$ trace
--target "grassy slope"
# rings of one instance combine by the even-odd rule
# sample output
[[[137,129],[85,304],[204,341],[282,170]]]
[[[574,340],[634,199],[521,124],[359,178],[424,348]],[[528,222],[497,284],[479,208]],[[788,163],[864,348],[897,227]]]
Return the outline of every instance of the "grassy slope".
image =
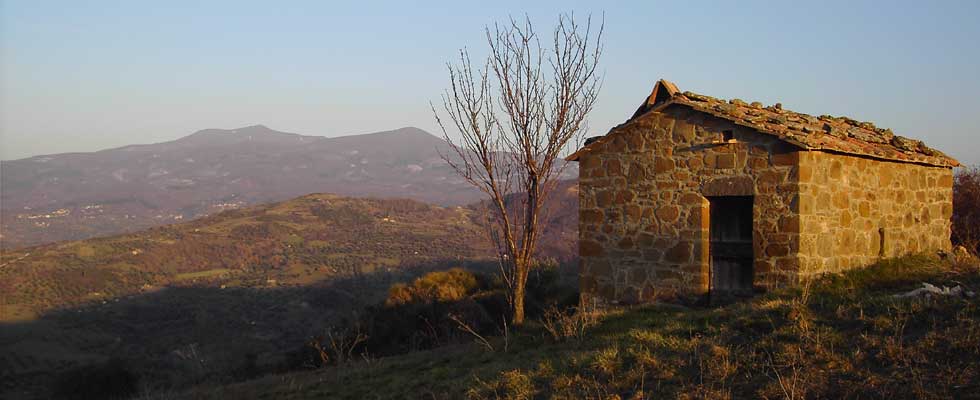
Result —
[[[59,374],[76,366],[101,362],[111,355],[122,356],[151,388],[162,384],[179,386],[233,373],[249,355],[255,355],[260,368],[276,368],[288,351],[300,347],[307,337],[337,316],[381,300],[393,282],[407,280],[428,269],[478,264],[492,254],[483,224],[482,207],[441,207],[408,200],[347,198],[328,194],[313,194],[282,202],[229,211],[192,221],[116,236],[58,243],[15,250],[0,249],[0,398],[37,398],[37,389],[49,387]],[[576,219],[560,213],[548,225],[542,241],[542,257],[573,254]],[[566,186],[552,201],[564,211],[574,208],[577,192]],[[180,354],[192,351],[208,362],[198,365]]]
[[[0,249],[0,322],[30,320],[52,310],[102,302],[176,285],[192,285],[257,287],[287,285],[309,285],[343,276],[465,260],[470,261],[488,258],[492,253],[483,225],[487,211],[480,203],[469,207],[440,207],[409,200],[348,198],[326,194],[313,194],[286,201],[225,212],[196,220],[123,235],[57,243],[13,250]],[[562,258],[575,253],[577,216],[573,211],[577,208],[577,186],[565,181],[545,204],[548,210],[539,247],[540,256]]]
[[[305,285],[353,273],[370,273],[376,269],[425,264],[437,260],[487,257],[489,253],[482,228],[474,221],[472,210],[462,208],[444,208],[407,200],[354,199],[317,194],[273,204],[226,212],[198,220],[117,236],[54,244],[4,252],[0,257],[0,321],[28,320],[49,310],[109,300],[174,285],[194,285],[259,287],[273,285]]]
[[[688,309],[671,306],[648,306],[609,315],[583,338],[554,343],[540,327],[530,326],[512,336],[507,352],[500,338],[492,339],[497,350],[491,353],[475,345],[462,345],[314,371],[271,376],[228,386],[198,387],[173,398],[245,398],[268,399],[345,398],[635,398],[967,398],[980,396],[980,296],[900,299],[891,296],[920,286],[921,281],[950,286],[961,284],[973,290],[980,288],[980,274],[975,267],[954,267],[922,257],[888,261],[870,268],[820,280],[808,289],[779,290],[749,302],[712,309]]]
[[[258,363],[273,365],[334,314],[378,301],[393,280],[418,268],[444,267],[489,255],[482,228],[474,222],[472,209],[444,208],[407,200],[350,199],[331,195],[310,195],[284,202],[227,212],[199,220],[124,235],[55,244],[2,253],[0,257],[0,398],[38,398],[40,388],[48,388],[59,373],[79,365],[99,362],[110,356],[123,357],[152,385],[164,380],[178,386],[202,377],[229,373],[250,353],[258,356]],[[196,365],[176,352],[194,353],[203,361]]]

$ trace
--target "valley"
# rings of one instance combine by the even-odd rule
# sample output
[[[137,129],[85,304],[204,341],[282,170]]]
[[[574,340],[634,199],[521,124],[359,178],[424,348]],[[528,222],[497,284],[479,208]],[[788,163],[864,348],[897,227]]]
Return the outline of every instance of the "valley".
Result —
[[[4,371],[0,393],[32,397],[68,369],[123,354],[151,384],[179,385],[232,374],[249,354],[266,371],[282,368],[290,351],[300,348],[306,337],[339,318],[382,300],[393,283],[408,280],[424,272],[458,266],[493,271],[493,252],[485,233],[486,209],[478,203],[470,206],[438,206],[405,199],[350,198],[329,194],[312,194],[281,202],[224,211],[210,216],[133,233],[3,251],[0,261],[0,370]],[[553,195],[539,253],[541,257],[568,261],[574,245],[577,193],[575,184],[565,181]]]
[[[346,2],[0,2],[0,400],[423,399],[427,400],[864,399],[980,399],[980,166],[978,53],[980,2],[917,2],[889,8],[870,2],[826,3],[604,3],[450,2],[433,4]],[[723,41],[737,25],[746,41]],[[650,38],[679,36],[676,45]]]
[[[207,129],[170,142],[129,146],[89,153],[71,153],[40,156],[0,163],[0,248],[11,249],[66,240],[77,240],[136,231],[198,218],[248,206],[284,200],[311,193],[332,193],[344,196],[411,199],[444,206],[466,205],[481,199],[480,193],[456,175],[440,156],[450,153],[449,145],[442,139],[416,128],[404,128],[378,133],[328,138],[280,132],[261,125],[234,129]],[[575,170],[568,170],[566,177],[575,177]]]

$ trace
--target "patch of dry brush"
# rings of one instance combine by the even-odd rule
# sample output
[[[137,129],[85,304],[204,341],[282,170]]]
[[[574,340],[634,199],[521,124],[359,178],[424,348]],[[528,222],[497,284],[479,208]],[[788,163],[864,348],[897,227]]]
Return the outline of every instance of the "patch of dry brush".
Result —
[[[975,254],[980,253],[980,165],[959,169],[954,176],[952,230],[952,238],[954,245],[962,245]]]
[[[533,367],[507,370],[491,380],[480,381],[468,392],[472,398],[557,398],[561,399],[730,398],[800,399],[813,398],[908,398],[931,399],[960,398],[974,394],[980,377],[980,303],[976,297],[948,296],[899,299],[892,296],[925,281],[946,285],[961,284],[975,291],[980,285],[980,276],[975,269],[957,269],[940,261],[924,258],[910,258],[884,262],[867,270],[823,278],[799,288],[773,294],[748,302],[715,309],[644,308],[609,318],[591,333],[583,348],[562,350]]]

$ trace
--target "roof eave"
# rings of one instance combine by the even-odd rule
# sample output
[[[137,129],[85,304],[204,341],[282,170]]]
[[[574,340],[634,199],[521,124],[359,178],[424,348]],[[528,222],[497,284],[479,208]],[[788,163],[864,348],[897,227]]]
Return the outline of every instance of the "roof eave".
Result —
[[[596,147],[613,139],[623,126],[651,113],[659,112],[672,105],[683,105],[700,112],[728,121],[732,124],[754,130],[760,133],[772,136],[780,140],[803,150],[824,151],[895,162],[912,163],[916,164],[952,168],[963,166],[960,162],[937,150],[932,149],[941,155],[915,154],[909,154],[905,157],[898,154],[880,154],[830,147],[816,143],[808,144],[784,132],[769,129],[765,124],[755,124],[741,120],[730,115],[715,110],[708,106],[687,98],[688,92],[681,93],[675,84],[662,79],[657,81],[651,93],[627,121],[612,129],[604,136],[581,148],[564,159],[568,161],[579,161],[582,156],[591,151]]]
[[[614,134],[618,132],[620,127],[628,124],[633,121],[651,113],[660,111],[673,104],[680,104],[676,101],[676,97],[672,99],[642,111],[643,105],[637,113],[625,122],[613,128],[606,134],[588,145],[584,146],[564,159],[567,161],[578,161],[580,156],[585,153],[590,151],[593,147],[611,140]]]

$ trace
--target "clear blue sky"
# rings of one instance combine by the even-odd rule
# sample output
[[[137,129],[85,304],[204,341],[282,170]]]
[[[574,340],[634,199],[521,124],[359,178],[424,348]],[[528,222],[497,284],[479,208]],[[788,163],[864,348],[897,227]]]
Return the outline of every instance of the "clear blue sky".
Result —
[[[968,163],[980,163],[980,2],[790,2],[554,2],[431,3],[417,6],[411,2],[228,2],[32,1],[0,2],[0,136],[0,159],[73,151],[89,151],[130,144],[171,140],[205,128],[234,128],[254,124],[297,133],[334,136],[413,126],[437,132],[427,101],[436,99],[447,83],[444,65],[460,47],[483,50],[482,26],[512,15],[528,14],[541,29],[548,29],[560,12],[575,11],[577,15],[606,13],[605,85],[590,123],[596,135],[627,118],[660,77],[675,81],[681,88],[719,97],[782,103],[787,109],[814,114],[846,115],[893,129],[896,133],[920,139]]]

